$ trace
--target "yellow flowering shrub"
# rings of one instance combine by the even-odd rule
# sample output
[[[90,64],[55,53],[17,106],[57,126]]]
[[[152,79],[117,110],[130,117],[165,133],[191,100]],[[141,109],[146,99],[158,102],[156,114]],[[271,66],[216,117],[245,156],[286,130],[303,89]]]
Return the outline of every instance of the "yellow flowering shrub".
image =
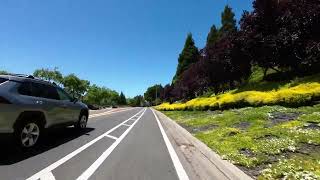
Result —
[[[235,108],[249,106],[275,105],[298,106],[305,105],[315,100],[320,100],[320,83],[316,82],[311,83],[306,83],[302,84],[292,87],[269,91],[264,92],[262,91],[246,91],[237,93],[233,92],[229,92],[215,96],[210,97],[206,98],[196,98],[189,101],[185,103],[175,103],[171,104],[167,103],[164,103],[156,107],[156,109],[161,110],[206,110],[210,109],[213,110],[218,109]]]

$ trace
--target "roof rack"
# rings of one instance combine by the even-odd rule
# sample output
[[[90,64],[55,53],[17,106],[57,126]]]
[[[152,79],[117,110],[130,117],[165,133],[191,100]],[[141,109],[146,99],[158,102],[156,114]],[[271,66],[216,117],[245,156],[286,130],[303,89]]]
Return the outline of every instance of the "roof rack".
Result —
[[[31,75],[19,74],[7,74],[9,75],[19,77],[23,77],[33,79],[35,79],[35,77]]]

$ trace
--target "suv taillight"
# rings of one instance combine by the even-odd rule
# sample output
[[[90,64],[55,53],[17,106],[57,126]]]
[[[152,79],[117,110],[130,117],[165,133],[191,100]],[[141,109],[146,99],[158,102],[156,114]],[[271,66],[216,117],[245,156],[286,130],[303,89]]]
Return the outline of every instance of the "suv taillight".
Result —
[[[11,102],[4,98],[5,97],[0,96],[0,104],[11,104]]]

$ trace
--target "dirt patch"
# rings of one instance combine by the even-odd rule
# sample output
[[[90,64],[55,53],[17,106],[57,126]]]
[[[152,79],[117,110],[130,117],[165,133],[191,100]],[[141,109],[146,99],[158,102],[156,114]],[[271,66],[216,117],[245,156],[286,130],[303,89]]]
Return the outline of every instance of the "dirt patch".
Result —
[[[310,144],[306,143],[302,143],[296,151],[297,153],[306,154],[304,155],[309,155],[315,153],[319,153],[320,155],[320,145]]]
[[[249,122],[241,122],[235,125],[234,126],[234,127],[244,131],[248,129],[250,127],[251,123]]]
[[[213,125],[209,125],[195,128],[192,129],[192,132],[195,133],[202,131],[205,131],[214,129],[220,126],[216,125],[212,124]]]
[[[302,114],[299,112],[284,113],[282,112],[274,112],[269,114],[269,120],[271,121],[271,125],[270,123],[269,127],[272,126],[276,125],[280,123],[291,121],[296,119]]]
[[[220,126],[214,124],[200,127],[195,127],[197,128],[189,126],[188,126],[181,124],[179,124],[189,132],[192,133],[197,133],[203,131],[211,130],[216,128]]]
[[[254,157],[255,156],[255,152],[254,154],[250,149],[244,148],[243,148],[239,150],[239,154],[240,153],[248,157]]]
[[[242,166],[237,165],[237,167],[243,171],[252,178],[254,179],[258,179],[257,178],[261,173],[261,171],[267,168],[267,165],[265,164],[261,164],[261,165],[254,167],[250,168]]]
[[[303,129],[318,130],[320,130],[320,123],[311,122],[307,122],[309,123],[305,125],[301,128]]]

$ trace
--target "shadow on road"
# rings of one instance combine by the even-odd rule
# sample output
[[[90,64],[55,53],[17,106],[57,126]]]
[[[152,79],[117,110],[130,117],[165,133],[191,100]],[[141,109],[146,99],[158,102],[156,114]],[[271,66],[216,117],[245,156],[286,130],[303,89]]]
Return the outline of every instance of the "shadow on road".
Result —
[[[65,143],[66,143],[83,135],[89,135],[88,133],[94,130],[94,128],[87,128],[81,131],[78,130],[74,128],[68,127],[66,128],[62,128],[51,130],[48,131],[44,133],[41,139],[39,139],[39,145],[29,150],[24,150],[20,148],[17,147],[13,142],[13,138],[9,137],[5,139],[1,139],[0,156],[0,165],[10,165],[24,160],[42,153]]]

